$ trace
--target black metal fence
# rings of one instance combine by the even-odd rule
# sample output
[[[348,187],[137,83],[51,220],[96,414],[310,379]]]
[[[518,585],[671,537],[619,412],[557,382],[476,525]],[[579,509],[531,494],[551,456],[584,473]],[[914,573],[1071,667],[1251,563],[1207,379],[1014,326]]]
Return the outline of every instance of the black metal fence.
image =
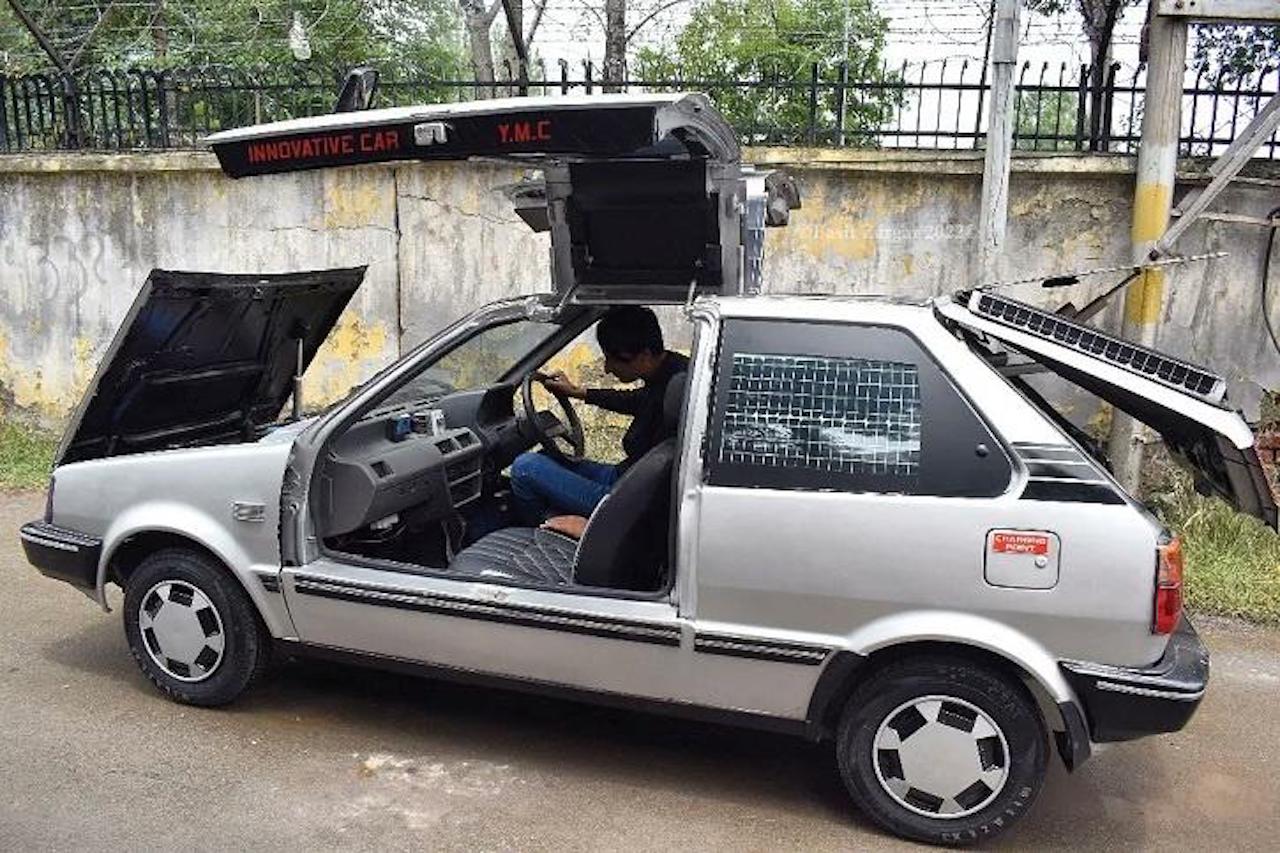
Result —
[[[55,73],[0,78],[0,152],[67,150],[116,151],[194,148],[202,136],[220,129],[331,112],[342,73],[324,70],[207,68],[158,70],[93,70],[69,76]],[[706,91],[748,144],[941,149],[983,148],[990,95],[985,65],[978,62],[939,61],[876,67],[812,66],[799,75],[765,71],[753,80],[637,79],[606,87],[610,91]],[[1021,150],[1134,152],[1139,134],[1146,71],[1113,65],[1103,69],[1095,95],[1087,66],[1023,64],[1017,77],[1015,146]],[[1190,155],[1219,154],[1280,86],[1280,69],[1272,67],[1239,80],[1218,69],[1189,68],[1183,106],[1182,153]],[[375,105],[391,106],[499,96],[588,94],[607,91],[590,62],[576,74],[563,62],[551,73],[542,65],[521,82],[507,69],[495,83],[383,73]],[[1277,159],[1279,133],[1260,148],[1258,156]]]

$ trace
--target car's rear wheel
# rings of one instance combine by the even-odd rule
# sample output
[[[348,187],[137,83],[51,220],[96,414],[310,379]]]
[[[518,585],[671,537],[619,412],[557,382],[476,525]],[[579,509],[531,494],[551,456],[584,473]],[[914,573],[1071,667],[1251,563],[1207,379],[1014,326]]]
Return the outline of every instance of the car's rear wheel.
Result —
[[[124,625],[130,651],[145,675],[170,698],[182,703],[209,706],[230,703],[262,675],[270,660],[270,638],[242,586],[221,566],[207,556],[191,549],[169,548],[148,555],[128,577],[124,605]]]
[[[837,737],[838,761],[842,777],[855,802],[876,822],[900,836],[935,844],[961,845],[989,839],[1008,828],[1028,810],[1043,786],[1047,759],[1046,734],[1038,708],[1022,685],[1000,673],[958,658],[922,657],[892,662],[857,687],[844,710]]]

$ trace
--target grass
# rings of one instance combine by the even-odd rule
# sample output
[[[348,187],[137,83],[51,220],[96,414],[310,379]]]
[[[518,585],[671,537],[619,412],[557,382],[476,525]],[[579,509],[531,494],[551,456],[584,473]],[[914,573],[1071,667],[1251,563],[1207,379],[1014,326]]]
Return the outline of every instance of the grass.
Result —
[[[1204,497],[1195,493],[1189,478],[1184,475],[1170,480],[1165,488],[1151,495],[1149,502],[1181,539],[1184,553],[1184,584],[1187,606],[1192,612],[1234,617],[1265,624],[1280,624],[1280,536],[1253,517],[1240,514],[1219,499]]]
[[[47,483],[57,442],[56,437],[10,421],[0,420],[0,488],[21,489],[43,488]]]

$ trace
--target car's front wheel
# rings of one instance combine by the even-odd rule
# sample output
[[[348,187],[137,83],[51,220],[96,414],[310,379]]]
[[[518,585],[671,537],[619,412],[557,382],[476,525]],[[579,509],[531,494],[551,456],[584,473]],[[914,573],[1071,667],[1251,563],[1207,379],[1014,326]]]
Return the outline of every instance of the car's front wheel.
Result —
[[[186,704],[213,706],[231,702],[262,674],[270,660],[270,639],[244,589],[224,568],[205,555],[193,550],[169,547],[146,556],[127,579],[124,604],[124,627],[131,653],[145,675],[170,698]]]
[[[1008,828],[1028,810],[1043,785],[1047,761],[1046,732],[1036,705],[1023,686],[1000,673],[955,657],[919,657],[890,663],[857,687],[843,713],[837,739],[838,761],[843,779],[854,800],[874,820],[897,835],[934,844],[961,845],[989,839]]]

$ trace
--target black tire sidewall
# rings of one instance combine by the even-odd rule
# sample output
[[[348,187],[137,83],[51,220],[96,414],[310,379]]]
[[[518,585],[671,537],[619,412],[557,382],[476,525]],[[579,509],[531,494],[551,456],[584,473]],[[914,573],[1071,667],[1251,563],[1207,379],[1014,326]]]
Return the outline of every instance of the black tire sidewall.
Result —
[[[1000,674],[964,660],[924,659],[890,665],[854,690],[842,717],[837,738],[837,757],[841,775],[854,801],[875,821],[895,834],[932,844],[957,846],[977,843],[995,837],[1019,820],[1031,808],[1043,785],[1047,761],[1047,736],[1038,708],[1024,687]],[[990,716],[1003,731],[1009,750],[1009,778],[995,800],[978,812],[963,818],[949,819],[928,818],[903,807],[884,790],[876,776],[872,758],[875,735],[884,719],[906,701],[926,695],[945,695],[968,701]]]
[[[269,655],[269,640],[253,605],[237,580],[224,568],[205,555],[185,549],[165,549],[147,556],[128,577],[123,608],[125,632],[131,654],[145,675],[170,698],[181,703],[206,706],[222,705],[233,701],[262,673]],[[212,675],[202,681],[186,682],[169,675],[153,660],[145,645],[139,625],[139,609],[143,598],[156,584],[171,580],[190,584],[208,597],[220,616],[224,635],[223,657]]]

